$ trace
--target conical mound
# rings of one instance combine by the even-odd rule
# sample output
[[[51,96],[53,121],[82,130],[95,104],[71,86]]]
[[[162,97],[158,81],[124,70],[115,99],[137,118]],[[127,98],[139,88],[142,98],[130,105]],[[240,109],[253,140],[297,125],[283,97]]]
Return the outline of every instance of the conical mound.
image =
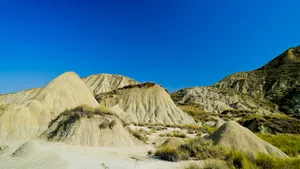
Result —
[[[208,139],[210,139],[217,145],[235,150],[241,151],[248,152],[252,154],[263,153],[278,157],[288,157],[288,156],[276,147],[270,144],[256,136],[256,135],[246,128],[233,121],[229,121],[223,125],[216,131],[209,136]]]
[[[154,83],[144,83],[142,84],[132,85],[110,92],[103,94],[97,95],[96,97],[99,103],[107,107],[119,107],[121,110],[120,114],[119,114],[126,123],[140,123],[163,124],[184,124],[193,123],[194,121],[192,118],[175,105],[173,101],[167,92],[160,86]]]
[[[99,146],[122,147],[130,147],[143,144],[131,134],[124,128],[122,123],[117,116],[109,112],[98,109],[94,109],[86,107],[79,107],[69,111],[63,113],[55,120],[51,124],[48,130],[47,130],[42,134],[41,138],[47,139],[49,141],[58,142],[62,142],[66,144],[88,146]]]
[[[12,155],[16,157],[25,157],[32,156],[37,154],[41,151],[42,147],[37,141],[29,141],[27,142],[18,148]]]
[[[128,85],[138,84],[138,82],[133,79],[130,78],[125,76],[110,74],[95,74],[88,77],[82,79],[84,82],[93,93],[95,95],[97,94],[109,92],[116,89],[121,88]]]
[[[76,107],[80,105],[86,105],[90,107],[96,107],[99,105],[98,104],[94,97],[88,88],[84,83],[78,76],[76,73],[71,72],[67,72],[59,76],[52,81],[44,88],[40,91],[34,99],[38,100],[39,101],[46,106],[50,107],[51,108],[53,113],[54,111],[57,115],[57,113],[62,112],[67,109],[70,109]]]

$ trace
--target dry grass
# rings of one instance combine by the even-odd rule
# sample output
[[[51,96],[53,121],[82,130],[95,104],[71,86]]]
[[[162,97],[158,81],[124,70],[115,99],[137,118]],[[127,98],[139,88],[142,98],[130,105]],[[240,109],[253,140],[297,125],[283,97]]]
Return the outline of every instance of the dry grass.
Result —
[[[202,122],[214,120],[213,117],[216,116],[214,113],[209,112],[205,112],[202,107],[200,107],[197,105],[178,105],[179,108],[183,111],[190,115],[196,122]]]
[[[129,132],[138,139],[144,142],[145,143],[147,143],[148,139],[149,140],[147,136],[143,134],[136,130],[130,130],[129,128]]]
[[[199,160],[203,160],[213,158],[225,159],[225,151],[221,148],[218,146],[214,146],[212,142],[212,141],[201,138],[194,138],[196,139],[191,139],[188,141],[184,143],[179,146],[165,145],[159,148],[155,154],[163,159],[173,161],[186,160],[184,159],[194,158]]]
[[[183,151],[179,149],[175,146],[168,145],[164,145],[159,148],[158,149],[155,153],[155,155],[160,157],[161,158],[165,160],[170,161],[177,162],[175,161],[185,160],[189,159],[189,155],[187,151]]]
[[[161,137],[173,137],[186,138],[187,137],[186,134],[179,131],[172,131],[174,132],[163,134],[158,135]]]

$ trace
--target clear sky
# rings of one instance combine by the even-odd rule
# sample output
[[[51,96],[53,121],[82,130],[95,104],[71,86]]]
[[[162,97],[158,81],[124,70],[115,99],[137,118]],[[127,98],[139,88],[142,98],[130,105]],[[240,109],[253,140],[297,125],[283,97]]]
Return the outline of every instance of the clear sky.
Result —
[[[85,0],[77,1],[51,0],[12,0],[6,1],[0,1],[0,93],[14,92],[24,89],[44,86],[56,76],[67,71],[75,71],[82,77],[97,73],[109,73],[127,75],[139,81],[154,81],[173,91],[185,87],[210,85],[235,72],[253,70],[263,65],[290,47],[300,45],[300,0],[164,0],[97,0],[93,1]]]

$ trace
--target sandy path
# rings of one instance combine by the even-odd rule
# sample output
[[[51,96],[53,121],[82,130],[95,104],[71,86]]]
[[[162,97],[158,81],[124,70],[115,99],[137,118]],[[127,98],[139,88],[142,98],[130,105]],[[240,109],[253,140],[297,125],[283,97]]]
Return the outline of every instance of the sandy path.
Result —
[[[0,169],[181,169],[189,162],[183,162],[177,163],[164,161],[156,158],[152,156],[147,155],[148,150],[153,150],[153,147],[149,146],[143,146],[131,148],[121,148],[99,147],[90,147],[76,146],[66,145],[58,143],[47,143],[43,142],[43,151],[34,156],[26,158],[2,156],[0,156]]]
[[[181,168],[183,164],[181,163],[177,163],[169,162],[161,160],[148,156],[147,155],[147,151],[153,149],[152,147],[146,146],[131,148],[120,148],[98,147],[88,147],[74,146],[54,144],[50,144],[44,147],[49,151],[59,154],[61,158],[69,163],[68,169],[130,169],[154,169]]]

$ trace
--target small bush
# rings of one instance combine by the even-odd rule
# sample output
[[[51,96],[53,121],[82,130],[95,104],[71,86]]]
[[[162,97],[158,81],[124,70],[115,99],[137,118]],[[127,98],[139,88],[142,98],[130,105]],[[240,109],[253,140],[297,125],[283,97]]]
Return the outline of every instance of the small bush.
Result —
[[[110,126],[110,122],[108,120],[104,120],[99,126],[100,129],[105,129],[109,127]]]
[[[203,126],[204,131],[210,134],[217,130],[218,128],[217,127],[213,127],[205,125],[206,126]]]
[[[117,125],[117,121],[116,120],[112,120],[110,124],[109,123],[109,128],[112,129]]]
[[[240,169],[238,168],[245,169],[253,169],[257,168],[254,161],[255,159],[249,154],[243,152],[237,151],[229,151],[225,158],[228,165],[233,167],[230,168],[235,168]]]
[[[146,143],[148,141],[148,137],[143,135],[138,132],[140,131],[133,130],[129,131],[138,139]]]
[[[178,147],[169,145],[162,145],[155,153],[155,155],[160,157],[161,158],[165,160],[170,161],[176,162],[182,160],[187,160],[189,157],[188,153],[189,152],[178,149]]]

